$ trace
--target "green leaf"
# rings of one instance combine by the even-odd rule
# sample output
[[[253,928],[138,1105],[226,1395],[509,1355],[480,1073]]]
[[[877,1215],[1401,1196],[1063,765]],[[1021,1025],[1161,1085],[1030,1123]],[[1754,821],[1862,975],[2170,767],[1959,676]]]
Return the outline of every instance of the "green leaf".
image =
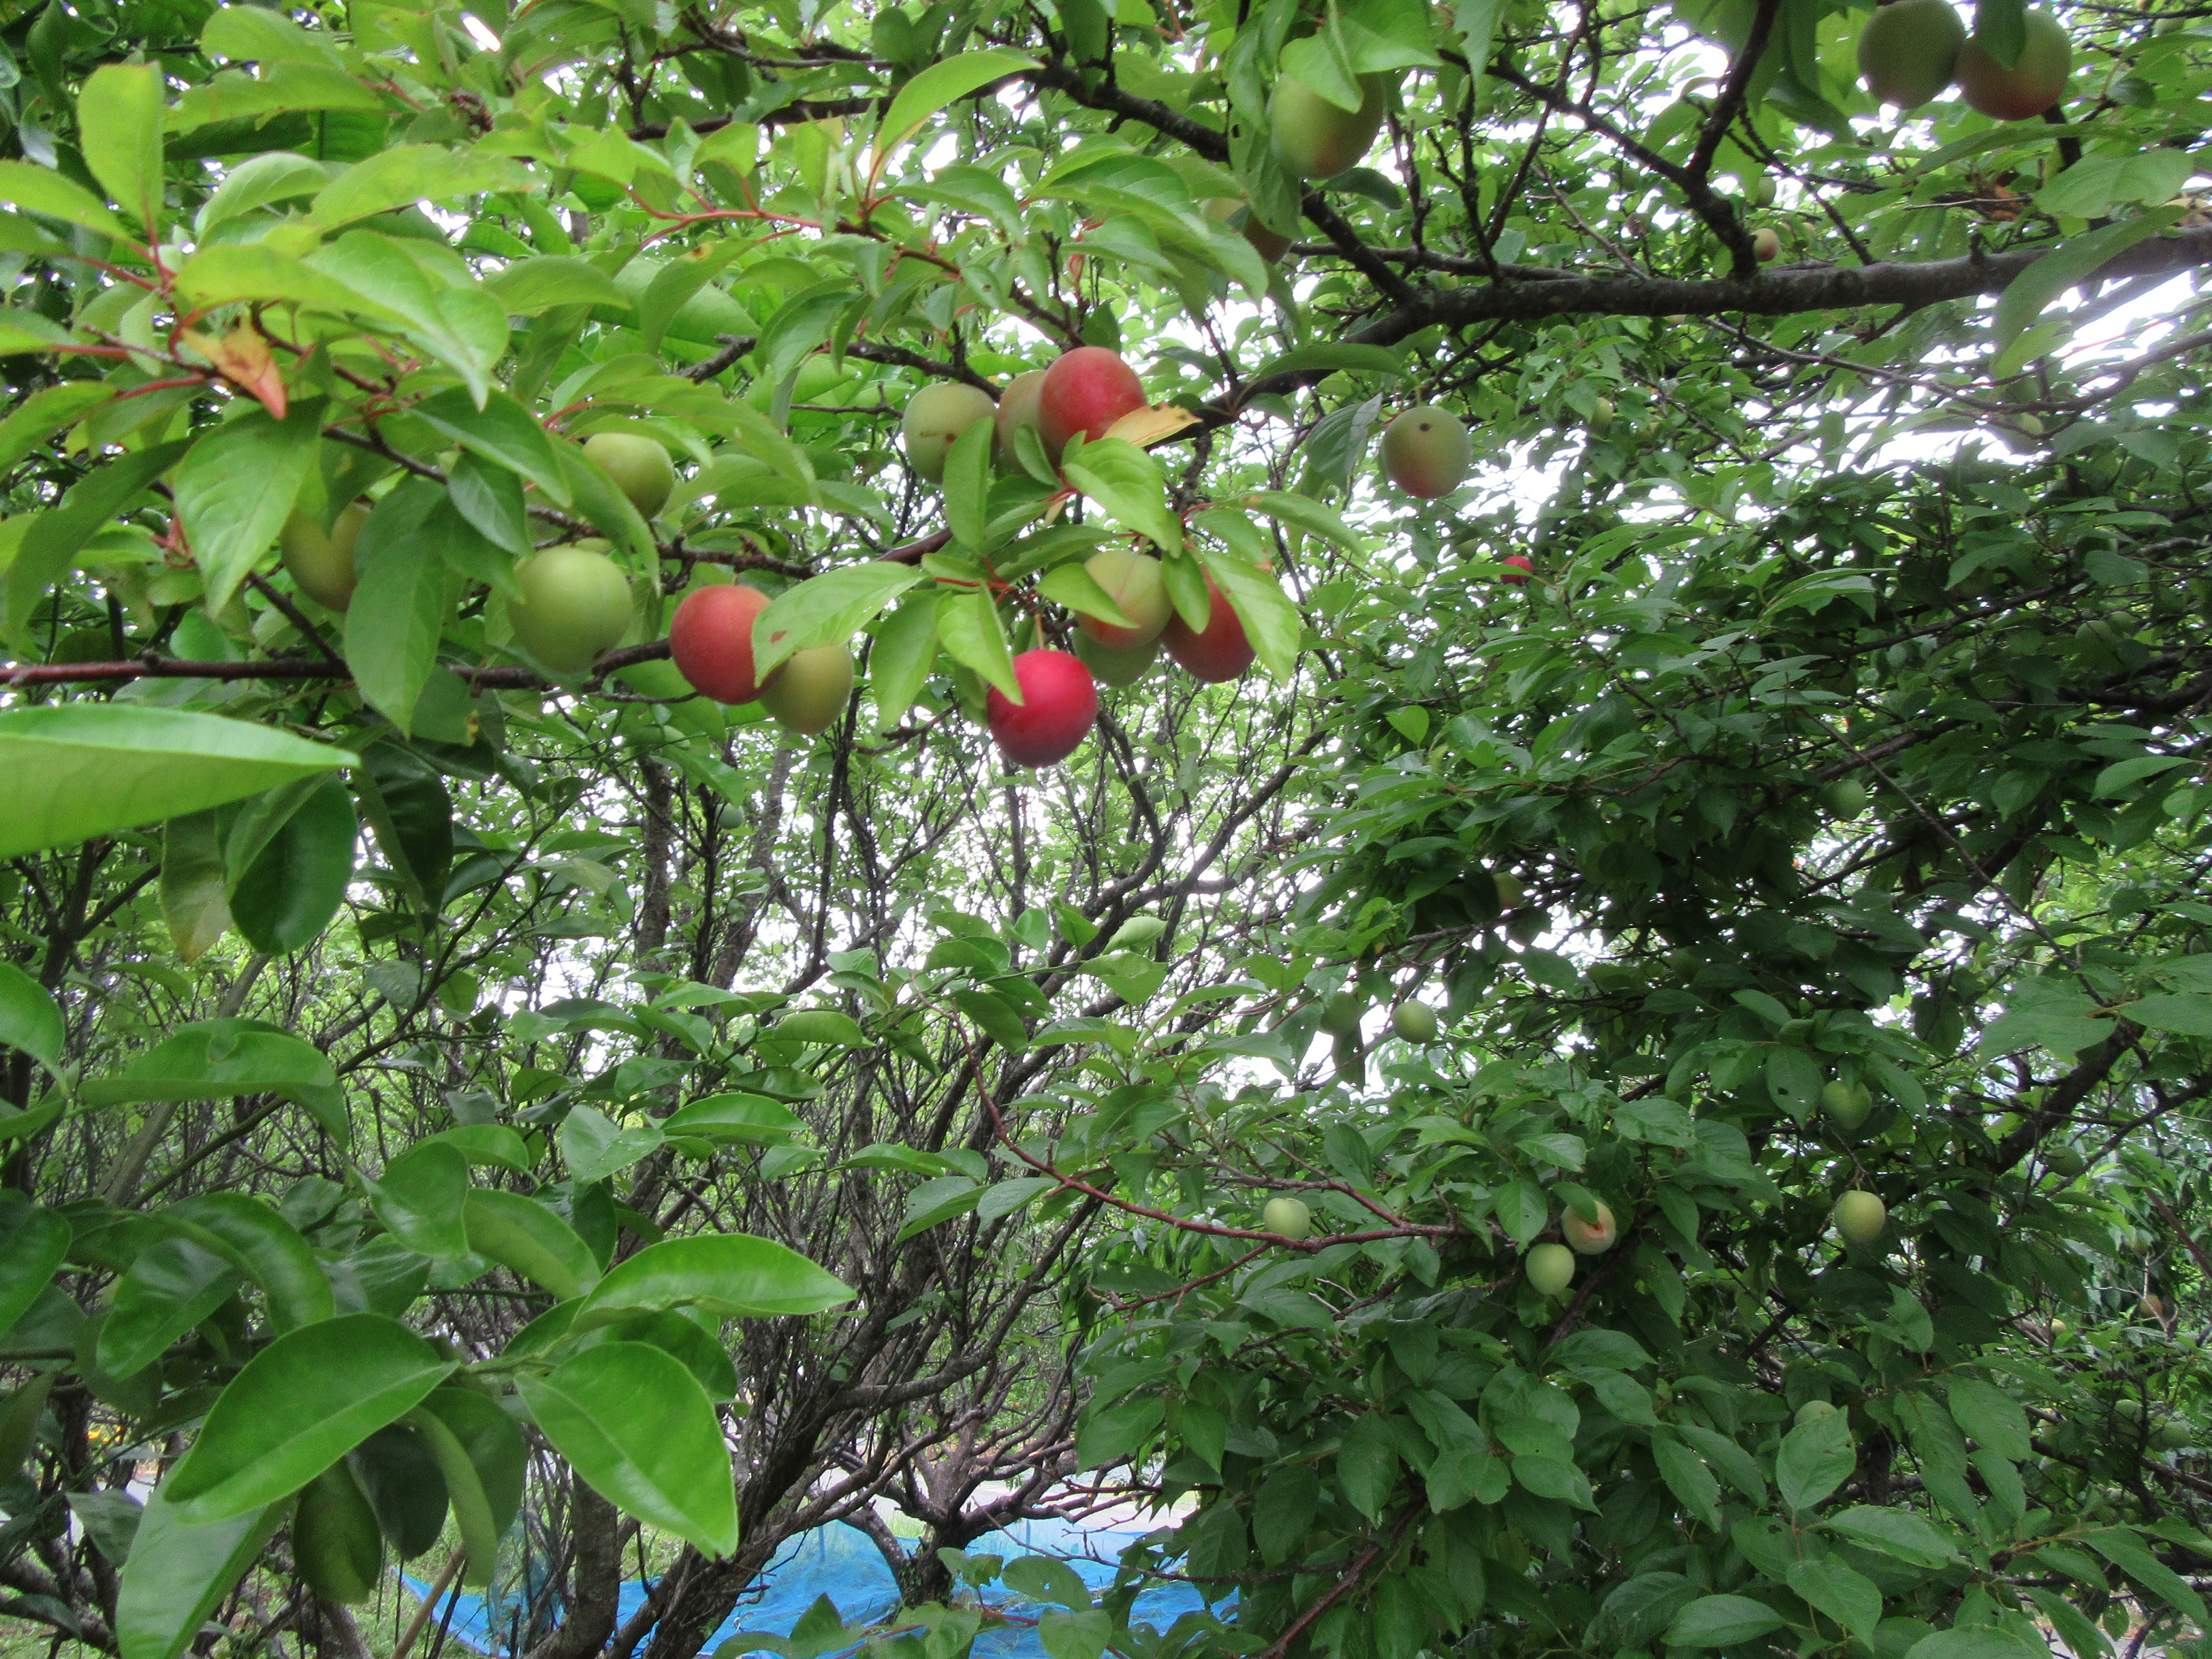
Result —
[[[1856,1460],[1846,1413],[1837,1412],[1795,1427],[1784,1437],[1776,1459],[1775,1479],[1783,1502],[1793,1510],[1807,1510],[1824,1499],[1850,1474]]]
[[[337,1303],[328,1278],[305,1237],[269,1203],[241,1193],[221,1192],[201,1194],[162,1211],[162,1220],[185,1226],[196,1242],[224,1254],[232,1264],[262,1285],[271,1328],[279,1334],[335,1316]]]
[[[852,1298],[852,1290],[801,1255],[772,1241],[739,1233],[672,1239],[649,1246],[609,1272],[578,1310],[574,1328],[580,1331],[637,1313],[692,1306],[725,1317],[805,1316],[824,1312]]]
[[[356,763],[355,755],[265,726],[204,714],[121,703],[76,701],[0,712],[0,775],[37,776],[41,787],[0,793],[0,858],[63,846],[234,801],[295,780]]]
[[[416,1432],[439,1468],[466,1559],[462,1583],[476,1588],[490,1584],[496,1569],[500,1530],[478,1474],[465,1445],[440,1413],[430,1409],[427,1401],[407,1413],[400,1421]],[[428,1399],[456,1395],[456,1389],[434,1389]],[[473,1396],[500,1415],[496,1404],[480,1396]]]
[[[988,1224],[1018,1211],[1045,1193],[1055,1189],[1060,1183],[1048,1176],[1016,1177],[997,1182],[985,1190],[978,1203],[975,1212],[981,1222]]]
[[[505,1125],[489,1123],[460,1124],[427,1138],[457,1147],[472,1168],[493,1166],[526,1175],[532,1167],[529,1149],[522,1136]]]
[[[899,726],[929,678],[938,651],[937,600],[932,593],[912,594],[873,625],[874,643],[869,654],[869,679],[877,709],[877,730],[886,732]]]
[[[2151,995],[2118,1010],[2124,1018],[2144,1027],[2196,1037],[2212,1037],[2212,993],[2192,993]]]
[[[1248,377],[1254,381],[1262,381],[1275,374],[1304,373],[1324,374],[1337,372],[1376,374],[1395,379],[1406,373],[1399,352],[1387,347],[1339,343],[1318,343],[1300,347],[1267,362]]]
[[[1030,1601],[1054,1603],[1070,1609],[1088,1610],[1092,1605],[1092,1596],[1078,1573],[1066,1562],[1048,1556],[1024,1556],[1007,1564],[1000,1577],[1007,1588]]]
[[[689,1369],[663,1350],[641,1343],[614,1341],[587,1349],[541,1379],[524,1372],[518,1379],[520,1392],[540,1430],[586,1483],[631,1516],[683,1538],[709,1556],[720,1558],[735,1551],[740,1537],[730,1460],[714,1407]]]
[[[772,1144],[787,1140],[803,1131],[803,1121],[781,1103],[757,1095],[726,1092],[689,1103],[662,1121],[660,1127],[667,1136],[691,1136],[747,1144]]]
[[[580,1104],[571,1110],[558,1131],[559,1144],[574,1180],[587,1184],[610,1178],[659,1148],[665,1139],[660,1127],[652,1122],[621,1128],[593,1107]]]
[[[893,1243],[900,1243],[975,1210],[986,1190],[968,1175],[953,1174],[926,1181],[908,1194],[902,1220]]]
[[[480,409],[458,387],[428,397],[414,406],[411,413],[466,450],[534,483],[556,507],[568,507],[573,500],[558,446],[523,405],[504,392],[494,392]]]
[[[1114,1620],[1105,1610],[1092,1608],[1073,1612],[1048,1610],[1038,1618],[1037,1638],[1048,1659],[1102,1659],[1114,1631]]]
[[[321,935],[343,902],[353,877],[359,827],[349,795],[336,776],[325,775],[270,838],[228,896],[228,912],[241,934],[258,951],[277,955],[303,949]]]
[[[894,599],[924,578],[920,569],[882,560],[843,566],[793,586],[777,597],[755,622],[756,677],[764,678],[798,650],[846,641]]]
[[[270,551],[319,455],[323,398],[294,403],[281,422],[257,405],[200,437],[179,467],[173,486],[175,506],[205,584],[204,603],[210,611],[221,609],[263,556]]]
[[[439,1260],[456,1259],[469,1252],[464,1206],[470,1189],[469,1167],[464,1153],[452,1144],[429,1139],[412,1146],[392,1159],[378,1177],[368,1183],[374,1213],[402,1245],[414,1253]]]
[[[1229,554],[1209,549],[1201,550],[1201,562],[1237,615],[1263,668],[1277,681],[1287,684],[1293,674],[1303,637],[1303,621],[1294,604],[1273,574]]]
[[[1731,1646],[1753,1640],[1778,1629],[1786,1622],[1783,1616],[1764,1603],[1740,1595],[1705,1595],[1686,1606],[1676,1617],[1662,1638],[1668,1646],[1704,1648]]]
[[[361,530],[356,550],[359,582],[346,615],[345,658],[364,698],[404,734],[410,732],[414,714],[433,666],[447,610],[447,571],[435,546],[423,532],[425,522],[444,500],[443,492],[426,480],[409,480],[380,500]]]
[[[1662,1480],[1691,1516],[1713,1528],[1720,1526],[1719,1482],[1697,1454],[1672,1432],[1663,1430],[1653,1432],[1650,1447]]]
[[[118,388],[101,381],[69,380],[38,391],[18,404],[0,423],[0,471],[9,471],[60,429],[76,422],[92,410],[114,399]],[[7,167],[23,165],[0,161],[0,177]]]
[[[509,157],[423,143],[387,149],[345,169],[315,198],[310,216],[313,226],[330,228],[422,201],[446,201],[483,192],[543,188],[520,162]]]
[[[0,1046],[17,1048],[53,1071],[58,1069],[67,1031],[61,1011],[50,994],[35,980],[11,963],[0,961]],[[0,1330],[10,1322],[0,1318]]]
[[[88,191],[55,171],[24,161],[0,161],[0,202],[73,224],[103,235],[119,238],[133,233],[107,209]]]
[[[166,109],[161,69],[155,64],[109,63],[94,70],[84,82],[77,100],[78,142],[88,168],[134,225],[156,235],[160,226],[164,168],[162,135]]]
[[[1792,1591],[1854,1635],[1870,1641],[1882,1614],[1881,1591],[1869,1579],[1836,1559],[1820,1560],[1800,1559],[1790,1565],[1786,1580]]]
[[[2031,1455],[2029,1427],[2024,1409],[2014,1397],[1992,1382],[1969,1377],[1954,1377],[1948,1382],[1948,1401],[1952,1418],[1969,1437],[2016,1463]]]
[[[163,918],[179,957],[188,964],[199,959],[231,927],[222,835],[222,816],[213,811],[173,817],[164,826],[160,899]]]
[[[367,1312],[320,1322],[280,1337],[251,1359],[219,1395],[191,1450],[172,1474],[166,1488],[187,1520],[195,1523],[238,1517],[290,1495],[367,1437],[407,1413],[455,1368],[455,1360],[386,1316]]]
[[[2134,1530],[2117,1527],[2094,1530],[2082,1534],[2082,1540],[2137,1583],[2201,1628],[2212,1626],[2212,1619],[2200,1594],[2176,1572],[2157,1559]]]
[[[122,1659],[177,1659],[233,1587],[258,1559],[289,1511],[289,1501],[210,1524],[191,1524],[170,1499],[174,1474],[146,1503],[118,1585],[115,1634]]]
[[[1850,1541],[1914,1565],[1931,1568],[1943,1566],[1958,1559],[1956,1549],[1939,1530],[1923,1517],[1905,1510],[1861,1505],[1824,1518],[1824,1528]]]
[[[27,640],[32,617],[46,591],[64,577],[77,554],[185,453],[191,441],[180,439],[126,454],[96,468],[70,488],[58,505],[29,517],[12,562],[6,567],[6,617],[9,633],[20,641]],[[6,817],[0,815],[0,857],[16,850],[4,846]],[[0,724],[12,717],[0,714]]]
[[[2048,305],[2066,289],[2078,285],[2111,259],[2142,240],[2171,226],[2184,212],[2180,207],[2162,207],[2120,222],[2067,239],[2057,248],[2038,258],[2005,289],[1996,304],[1990,327],[1992,343],[1998,354],[1990,371],[1999,376],[2014,372],[2020,365],[2011,362],[2014,346]]]
[[[1976,0],[1973,40],[2002,67],[2008,70],[2015,66],[2026,40],[2024,19],[2027,0]]]
[[[1802,1123],[1810,1116],[1825,1083],[1820,1064],[1806,1051],[1789,1045],[1778,1045],[1769,1052],[1765,1066],[1765,1082],[1776,1103]]]
[[[2046,1659],[2050,1650],[2041,1641],[2031,1641],[1996,1626],[1961,1626],[1936,1632],[1917,1641],[1905,1650],[1905,1659]]]
[[[1181,522],[1167,506],[1164,477],[1158,462],[1143,450],[1122,440],[1107,439],[1086,444],[1062,468],[1066,481],[1094,501],[1112,518],[1152,539],[1164,552],[1179,551],[1183,544]]]
[[[72,1243],[73,1231],[66,1218],[54,1212],[20,1200],[20,1194],[9,1194],[15,1201],[0,1203],[0,1333],[14,1326],[40,1295],[61,1266]]]
[[[330,1060],[311,1045],[263,1023],[240,1019],[216,1019],[181,1027],[117,1075],[82,1082],[78,1093],[88,1106],[100,1107],[141,1101],[194,1101],[275,1092],[303,1105],[341,1146],[348,1138],[344,1103]]]
[[[184,1237],[158,1239],[141,1250],[114,1288],[108,1312],[98,1334],[95,1354],[100,1369],[113,1377],[131,1377],[160,1358],[175,1341],[205,1319],[233,1293],[240,1275],[226,1255]]]
[[[1003,623],[988,591],[980,586],[964,589],[948,589],[937,597],[935,622],[937,636],[948,654],[1018,704],[1022,699],[1012,666],[1012,652]]]
[[[599,1279],[599,1263],[582,1238],[560,1217],[541,1202],[520,1194],[471,1187],[465,1195],[463,1214],[469,1251],[510,1267],[564,1301],[581,1295]]]
[[[893,151],[915,136],[931,118],[999,80],[1036,65],[1034,59],[1002,47],[977,52],[967,51],[930,65],[905,82],[879,124],[875,148],[875,167],[878,173]]]

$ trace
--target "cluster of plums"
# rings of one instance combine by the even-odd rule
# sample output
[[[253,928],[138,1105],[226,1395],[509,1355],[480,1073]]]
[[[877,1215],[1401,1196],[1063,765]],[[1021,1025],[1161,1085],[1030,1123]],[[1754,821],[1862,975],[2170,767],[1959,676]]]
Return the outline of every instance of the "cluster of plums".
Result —
[[[2012,66],[2004,66],[1968,31],[1948,0],[1893,0],[1880,7],[1861,31],[1856,59],[1863,83],[1879,101],[1908,112],[1927,103],[1955,82],[1969,106],[1997,120],[2029,120],[2060,101],[2071,73],[2071,43],[2063,27],[2044,9],[2030,9],[2023,15],[2024,41]]]

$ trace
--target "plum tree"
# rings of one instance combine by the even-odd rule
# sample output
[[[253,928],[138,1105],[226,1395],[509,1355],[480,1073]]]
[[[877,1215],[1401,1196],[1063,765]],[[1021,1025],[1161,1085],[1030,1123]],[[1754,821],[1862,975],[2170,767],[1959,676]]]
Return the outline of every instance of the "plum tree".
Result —
[[[1876,1194],[1856,1188],[1843,1194],[1834,1206],[1832,1217],[1838,1233],[1851,1244],[1863,1246],[1873,1243],[1882,1233],[1887,1219],[1887,1206]]]
[[[1118,544],[1100,550],[1085,562],[1085,569],[1132,623],[1127,627],[1079,612],[1078,625],[1082,633],[1110,649],[1125,652],[1156,641],[1174,613],[1159,560]]]
[[[1012,765],[1036,768],[1055,764],[1079,748],[1096,721],[1099,701],[1091,673],[1077,658],[1060,650],[1040,648],[1023,653],[1013,659],[1014,674],[1024,699],[1018,704],[994,685],[986,694],[987,725],[1002,756]]]
[[[1950,0],[1894,0],[1878,8],[1862,29],[1856,46],[1856,61],[1863,83],[1877,101],[1905,110],[1916,109],[1940,94],[1952,82],[1967,33]]]
[[[1449,411],[1431,404],[1409,408],[1395,417],[1384,430],[1379,445],[1383,471],[1391,482],[1406,493],[1425,500],[1445,495],[1464,480],[1473,465],[1472,445],[1464,424]]]
[[[1255,660],[1256,652],[1249,641],[1240,619],[1209,574],[1207,579],[1208,620],[1203,629],[1193,631],[1178,614],[1170,617],[1159,637],[1169,655],[1194,678],[1208,684],[1223,684],[1241,675]]]
[[[1528,1282],[1543,1296],[1556,1297],[1572,1281],[1576,1268],[1575,1255],[1563,1244],[1547,1242],[1534,1245],[1526,1255],[1524,1268]]]
[[[1301,178],[1316,179],[1333,177],[1361,161],[1373,143],[1385,117],[1390,82],[1382,74],[1359,76],[1363,97],[1357,111],[1346,110],[1293,77],[1285,76],[1277,81],[1268,100],[1268,119],[1274,149]]]
[[[639,433],[609,431],[592,434],[584,442],[584,453],[611,478],[642,517],[651,520],[659,513],[673,492],[676,474],[668,450],[655,438]]]
[[[1439,1024],[1436,1012],[1430,1005],[1409,998],[1397,1004],[1392,1010],[1392,1029],[1399,1037],[1407,1042],[1425,1044],[1433,1042],[1438,1035]]]
[[[1000,471],[1013,472],[1018,465],[1015,452],[1016,431],[1024,425],[1038,431],[1041,442],[1044,441],[1037,410],[1039,392],[1046,370],[1030,370],[1016,376],[1001,392],[994,414],[994,455]],[[1048,443],[1044,447],[1048,459],[1056,465],[1060,458],[1058,451]]]
[[[509,601],[508,616],[516,639],[534,659],[556,674],[575,674],[621,640],[633,617],[629,580],[605,553],[581,544],[564,544],[543,550],[516,567],[515,578],[520,596]]]
[[[1038,424],[1048,453],[1056,460],[1070,440],[1079,431],[1089,441],[1101,439],[1121,417],[1146,405],[1140,379],[1118,352],[1097,346],[1080,346],[1061,355],[1044,372],[1037,391]]]
[[[1595,1223],[1586,1221],[1571,1207],[1563,1213],[1561,1222],[1562,1234],[1569,1246],[1578,1255],[1596,1255],[1609,1249],[1619,1239],[1619,1228],[1614,1214],[1608,1205],[1601,1200],[1597,1203],[1598,1218]]]
[[[1962,97],[1975,111],[1996,120],[2023,120],[2035,118],[2061,101],[2070,74],[2073,44],[2064,27],[2045,10],[2030,9],[2022,18],[2025,39],[2014,65],[2005,68],[1977,39],[1969,38],[1960,50],[1955,70]]]
[[[854,683],[854,664],[848,644],[831,643],[797,650],[771,674],[768,684],[761,688],[758,699],[780,726],[810,737],[826,730],[844,709]]]
[[[928,386],[917,392],[907,404],[901,422],[902,441],[915,473],[933,485],[942,483],[948,453],[955,441],[976,422],[994,419],[998,406],[988,393],[964,382],[947,381]]]
[[[356,501],[341,511],[326,533],[316,518],[295,512],[286,521],[278,537],[282,562],[299,591],[331,611],[347,611],[357,580],[355,556],[356,544],[371,511],[368,504]]]
[[[1238,198],[1212,198],[1204,203],[1206,216],[1238,231],[1261,257],[1271,264],[1279,262],[1293,244],[1291,238],[1273,231],[1255,216],[1247,202]]]
[[[1159,656],[1161,642],[1158,637],[1139,645],[1121,650],[1104,646],[1079,627],[1073,640],[1074,653],[1100,684],[1118,689],[1134,684],[1148,672]]]
[[[1752,246],[1754,257],[1759,263],[1771,263],[1778,258],[1781,249],[1779,233],[1771,227],[1760,227],[1752,234]]]
[[[699,586],[684,598],[670,621],[669,635],[672,658],[678,670],[695,690],[722,703],[736,705],[756,701],[763,689],[756,679],[753,633],[757,620],[770,602],[766,593],[741,583]]]
[[[1267,1231],[1287,1240],[1295,1241],[1305,1239],[1310,1232],[1311,1210],[1305,1202],[1295,1197],[1285,1195],[1270,1199],[1262,1209],[1261,1224]]]

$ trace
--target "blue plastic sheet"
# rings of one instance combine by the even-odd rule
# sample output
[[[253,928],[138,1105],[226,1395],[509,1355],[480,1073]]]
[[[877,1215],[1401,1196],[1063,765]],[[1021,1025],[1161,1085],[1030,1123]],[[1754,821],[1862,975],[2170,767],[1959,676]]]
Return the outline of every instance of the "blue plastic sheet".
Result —
[[[858,1529],[838,1522],[789,1540],[725,1625],[710,1637],[701,1651],[710,1656],[723,1640],[742,1631],[787,1635],[817,1598],[827,1595],[849,1625],[872,1625],[895,1611],[898,1596],[890,1571],[873,1543]],[[1111,1582],[1119,1553],[1143,1535],[1143,1529],[1090,1529],[1066,1522],[1037,1520],[988,1535],[968,1545],[969,1554],[1054,1555],[1067,1560],[1088,1586],[1097,1589]],[[520,1611],[520,1589],[499,1598],[463,1594],[454,1598],[447,1641],[477,1655],[506,1655],[507,1635]],[[1151,1588],[1138,1597],[1130,1617],[1164,1631],[1180,1615],[1207,1606],[1195,1588],[1178,1584]],[[973,1647],[978,1659],[1044,1659],[1033,1626],[993,1624],[980,1633]],[[1030,1618],[1040,1609],[995,1584],[986,1597],[991,1604]],[[643,1604],[647,1586],[633,1580],[620,1591],[619,1618],[626,1621]],[[404,1583],[418,1599],[429,1592],[427,1583],[405,1577]],[[447,1614],[443,1596],[434,1613],[434,1623]]]

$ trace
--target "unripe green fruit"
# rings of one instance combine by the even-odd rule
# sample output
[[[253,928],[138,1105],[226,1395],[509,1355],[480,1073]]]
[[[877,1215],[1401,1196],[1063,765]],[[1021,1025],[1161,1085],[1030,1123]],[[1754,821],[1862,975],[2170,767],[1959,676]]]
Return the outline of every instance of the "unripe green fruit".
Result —
[[[1747,185],[1747,196],[1754,206],[1769,207],[1776,200],[1777,189],[1773,178],[1765,173],[1760,173],[1754,176]]]
[[[672,495],[675,482],[674,466],[667,451],[657,440],[640,434],[605,431],[590,436],[584,443],[584,454],[607,473],[642,517],[650,520],[659,514]]]
[[[1365,155],[1384,121],[1389,82],[1381,74],[1359,76],[1364,98],[1358,112],[1345,110],[1287,75],[1278,81],[1269,98],[1268,118],[1274,148],[1301,179],[1326,179],[1358,163]]]
[[[1255,216],[1243,200],[1234,198],[1211,198],[1203,204],[1208,217],[1237,230],[1264,260],[1271,264],[1279,262],[1291,246],[1291,239],[1272,230]]]
[[[1616,413],[1614,402],[1608,398],[1600,398],[1595,401],[1588,422],[1588,428],[1593,435],[1602,438],[1610,432]]]
[[[2154,1437],[2154,1443],[2160,1449],[2173,1450],[2189,1445],[2194,1437],[2190,1426],[2181,1422],[2170,1420],[2160,1425]]]
[[[1880,8],[1862,30],[1856,52],[1862,82],[1878,102],[1910,111],[1938,96],[1952,82],[1966,36],[1966,27],[1948,0],[1899,0]]]
[[[1864,785],[1852,778],[1838,778],[1822,787],[1819,798],[1822,805],[1833,816],[1840,819],[1854,819],[1864,811],[1869,799]]]
[[[1870,1092],[1863,1088],[1833,1079],[1824,1085],[1820,1097],[1823,1110],[1838,1127],[1846,1131],[1856,1130],[1871,1111],[1872,1102]]]
[[[1142,645],[1125,649],[1115,649],[1103,645],[1079,628],[1073,637],[1074,653],[1101,684],[1115,688],[1127,687],[1143,678],[1156,662],[1160,652],[1160,641],[1156,638]]]
[[[2081,1150],[2069,1143],[2060,1143],[2044,1151],[2043,1160],[2046,1169],[2065,1178],[2071,1179],[2084,1173],[2087,1166],[2087,1159]]]
[[[326,533],[314,517],[295,513],[288,519],[278,537],[282,562],[299,591],[331,611],[343,612],[348,608],[357,579],[355,554],[358,537],[371,509],[358,501],[343,508]]]
[[[1266,1231],[1286,1240],[1296,1241],[1306,1238],[1310,1231],[1311,1212],[1308,1205],[1295,1197],[1278,1196],[1268,1200],[1262,1212],[1262,1224]]]
[[[617,566],[604,554],[576,544],[548,549],[523,562],[514,572],[520,596],[509,603],[509,617],[516,639],[538,662],[556,674],[576,674],[621,639],[630,623],[632,611],[629,583]]]
[[[1753,232],[1752,238],[1752,247],[1754,258],[1760,263],[1771,263],[1778,258],[1781,250],[1781,243],[1778,233],[1771,227],[1762,227]]]
[[[971,424],[994,418],[998,406],[987,392],[962,382],[943,382],[922,388],[908,401],[902,420],[902,441],[915,471],[929,483],[941,483],[950,447]]]
[[[1598,1204],[1598,1219],[1595,1224],[1584,1221],[1571,1207],[1562,1215],[1561,1230],[1567,1244],[1578,1255],[1596,1255],[1609,1249],[1619,1238],[1619,1227],[1613,1213],[1608,1206],[1601,1201]]]
[[[1472,446],[1464,424],[1448,411],[1430,404],[1410,408],[1395,417],[1383,431],[1380,448],[1383,472],[1395,486],[1419,499],[1431,499],[1446,494],[1465,479],[1472,466]]]
[[[1492,872],[1498,902],[1501,911],[1510,911],[1518,908],[1524,898],[1524,890],[1520,881],[1510,872],[1500,871]]]
[[[1333,994],[1323,1002],[1320,1026],[1322,1031],[1333,1036],[1357,1036],[1367,1007],[1365,1000],[1354,992],[1342,991]]]
[[[1003,390],[994,414],[994,453],[1000,470],[1012,473],[1019,470],[1015,453],[1016,430],[1024,425],[1037,431],[1042,442],[1043,437],[1038,411],[1038,395],[1046,371],[1032,370],[1018,375]],[[1048,459],[1056,465],[1060,457],[1048,443],[1044,446]]]
[[[799,367],[794,383],[792,401],[795,404],[823,401],[826,394],[854,377],[850,368],[840,369],[825,353],[809,356]],[[747,394],[747,401],[765,414],[773,409],[776,383],[763,380],[757,381]]]
[[[2032,119],[2057,103],[2064,94],[2071,67],[2071,41],[2063,27],[2046,12],[2033,9],[2024,15],[2025,41],[2014,67],[2007,70],[1972,38],[1961,47],[1957,62],[1957,77],[1963,98],[1977,112],[1997,120]]]
[[[382,1542],[375,1512],[343,1461],[319,1474],[301,1492],[292,1521],[292,1551],[296,1569],[315,1595],[342,1603],[357,1604],[368,1599],[377,1587],[382,1568]]]
[[[1540,1243],[1528,1251],[1524,1263],[1526,1277],[1532,1286],[1547,1297],[1558,1296],[1572,1280],[1576,1267],[1575,1256],[1565,1246],[1554,1243]]]
[[[1826,1400],[1808,1400],[1798,1407],[1793,1416],[1794,1425],[1800,1426],[1835,1415],[1838,1408]]]
[[[854,685],[854,667],[849,647],[840,642],[799,650],[788,658],[760,693],[760,702],[780,726],[810,737],[826,730],[845,708]]]
[[[1393,1030],[1401,1039],[1410,1042],[1425,1044],[1435,1042],[1438,1032],[1438,1020],[1435,1010],[1426,1004],[1413,1000],[1399,1003],[1392,1011]]]
[[[1833,1221],[1838,1233],[1850,1243],[1861,1246],[1869,1245],[1881,1235],[1887,1222],[1887,1207],[1877,1195],[1860,1189],[1844,1193],[1834,1206]]]
[[[1134,625],[1123,626],[1079,613],[1078,629],[1099,643],[1116,650],[1128,650],[1157,641],[1175,611],[1166,590],[1161,561],[1121,545],[1103,549],[1087,560],[1084,568]]]

